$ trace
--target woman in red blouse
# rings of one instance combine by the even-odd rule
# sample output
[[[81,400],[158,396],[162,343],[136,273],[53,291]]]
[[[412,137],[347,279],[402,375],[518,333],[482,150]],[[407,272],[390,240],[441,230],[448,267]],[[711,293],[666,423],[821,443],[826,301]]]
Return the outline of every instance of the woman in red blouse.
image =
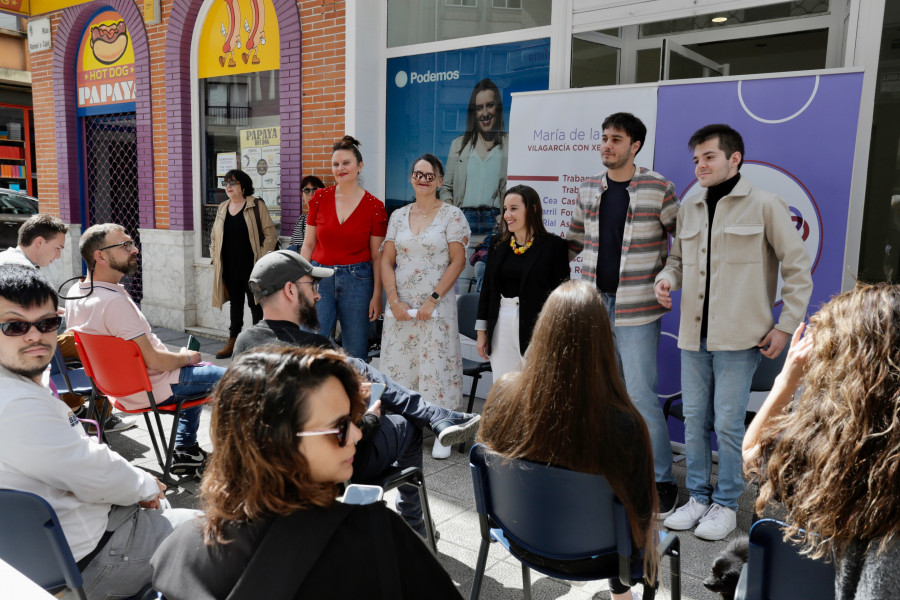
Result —
[[[316,191],[309,202],[306,233],[300,255],[318,265],[335,269],[335,276],[318,282],[321,298],[317,304],[320,334],[334,338],[336,322],[340,321],[343,347],[348,354],[367,361],[369,322],[377,319],[383,311],[379,250],[386,233],[387,217],[383,202],[362,188],[357,181],[363,166],[359,140],[347,135],[333,145],[332,170],[336,185]]]

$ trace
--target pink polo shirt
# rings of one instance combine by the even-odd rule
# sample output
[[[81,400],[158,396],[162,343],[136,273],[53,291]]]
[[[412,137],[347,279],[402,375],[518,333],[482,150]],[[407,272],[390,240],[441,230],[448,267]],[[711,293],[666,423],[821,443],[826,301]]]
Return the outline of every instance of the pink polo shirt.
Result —
[[[94,292],[85,298],[66,301],[65,314],[67,327],[78,332],[92,334],[114,336],[129,340],[146,335],[153,347],[159,350],[167,351],[165,344],[152,332],[150,324],[122,285],[99,282],[94,282]],[[171,385],[179,381],[180,369],[163,372],[147,369],[152,384],[154,397],[157,403],[163,403],[173,395]],[[149,400],[146,393],[140,393],[116,399],[125,407],[130,409],[149,408]],[[90,283],[81,282],[74,284],[66,295],[71,297],[87,294],[90,290]]]

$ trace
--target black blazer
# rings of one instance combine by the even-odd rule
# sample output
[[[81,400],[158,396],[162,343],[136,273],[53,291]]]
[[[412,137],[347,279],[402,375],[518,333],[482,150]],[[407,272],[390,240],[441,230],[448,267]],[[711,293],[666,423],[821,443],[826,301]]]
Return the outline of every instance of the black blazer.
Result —
[[[536,320],[549,294],[561,283],[569,279],[570,273],[567,242],[554,234],[536,236],[533,245],[524,253],[525,263],[519,293],[519,333],[520,349],[523,354],[528,346]],[[487,321],[488,353],[499,312],[501,296],[499,286],[499,272],[506,258],[514,254],[508,242],[498,246],[491,244],[487,258],[481,294],[480,294],[477,319]]]

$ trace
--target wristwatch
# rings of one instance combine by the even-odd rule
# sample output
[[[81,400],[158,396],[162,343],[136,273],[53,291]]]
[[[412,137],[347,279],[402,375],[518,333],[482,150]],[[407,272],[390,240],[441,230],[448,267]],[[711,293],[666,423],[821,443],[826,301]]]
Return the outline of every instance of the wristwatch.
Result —
[[[430,297],[437,303],[440,301],[441,297],[436,291],[433,291]]]

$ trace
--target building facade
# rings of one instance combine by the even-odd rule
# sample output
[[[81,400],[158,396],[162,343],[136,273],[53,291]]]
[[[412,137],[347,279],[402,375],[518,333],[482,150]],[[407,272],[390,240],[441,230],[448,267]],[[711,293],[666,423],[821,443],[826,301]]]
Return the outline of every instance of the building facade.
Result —
[[[33,16],[50,20],[52,48],[31,53],[39,192],[42,211],[57,214],[72,226],[65,256],[51,271],[58,282],[83,272],[77,249],[80,232],[92,223],[114,220],[125,225],[142,246],[142,273],[129,287],[153,324],[215,333],[227,331],[227,313],[210,307],[212,268],[207,249],[211,212],[225,197],[218,185],[227,167],[240,165],[249,172],[286,238],[301,213],[300,179],[310,173],[330,182],[330,144],[347,132],[362,140],[364,186],[390,206],[409,201],[408,161],[425,150],[449,159],[452,143],[470,127],[467,107],[486,78],[496,86],[495,102],[486,102],[501,124],[515,91],[619,85],[710,76],[745,75],[857,67],[864,71],[863,89],[848,211],[845,287],[854,277],[893,280],[900,269],[900,218],[893,218],[900,203],[900,130],[891,117],[900,93],[900,46],[893,38],[900,21],[900,10],[882,0],[693,0],[689,2],[666,0],[161,0],[157,4],[115,0],[93,0]]]

